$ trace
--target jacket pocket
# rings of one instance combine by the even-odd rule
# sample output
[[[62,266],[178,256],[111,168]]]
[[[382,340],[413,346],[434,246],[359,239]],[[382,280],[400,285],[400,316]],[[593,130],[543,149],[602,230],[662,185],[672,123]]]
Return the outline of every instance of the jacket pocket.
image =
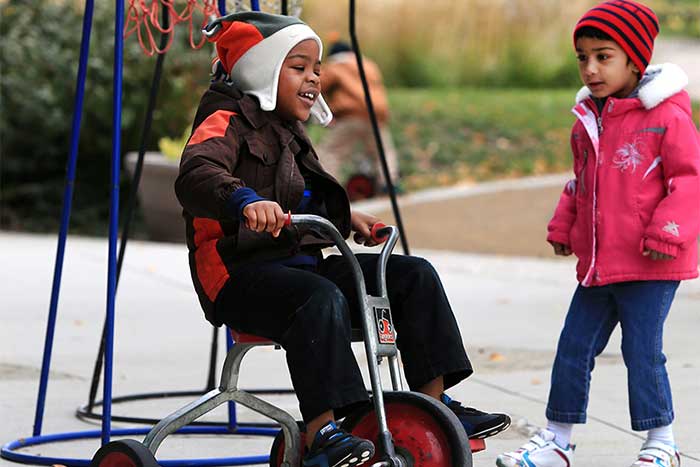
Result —
[[[581,199],[585,198],[587,193],[588,187],[588,178],[586,172],[587,169],[590,150],[589,148],[583,148],[581,151],[581,155],[582,159],[581,166],[576,175],[577,182],[576,183],[576,197]]]
[[[658,155],[654,157],[654,153],[649,153],[645,159],[640,171],[635,201],[636,216],[642,231],[644,231],[650,223],[654,212],[656,208],[666,195],[666,184],[664,176],[664,170],[662,158]]]
[[[258,135],[253,134],[245,135],[245,141],[251,155],[255,157],[260,162],[265,165],[272,165],[277,163],[279,159],[279,152],[278,148],[270,144]]]
[[[579,217],[577,217],[573,224],[569,233],[569,239],[570,247],[572,251],[576,256],[580,258],[582,253],[581,236],[581,221]]]
[[[274,186],[275,177],[280,155],[278,148],[270,144],[256,135],[249,135],[245,137],[246,145],[251,156],[251,160],[255,166],[254,184],[252,187],[258,191]]]

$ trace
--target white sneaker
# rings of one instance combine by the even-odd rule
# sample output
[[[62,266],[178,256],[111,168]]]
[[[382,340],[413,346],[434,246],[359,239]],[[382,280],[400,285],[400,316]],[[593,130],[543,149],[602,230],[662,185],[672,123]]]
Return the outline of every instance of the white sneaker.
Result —
[[[559,447],[554,441],[555,434],[543,428],[538,434],[534,436],[524,445],[516,451],[504,453],[498,456],[496,463],[498,467],[570,467],[575,447],[569,444],[566,449]]]
[[[649,467],[653,466],[666,467],[680,467],[681,463],[680,454],[676,448],[659,441],[651,440],[647,440],[643,445],[639,453],[637,461],[634,462],[631,467]]]

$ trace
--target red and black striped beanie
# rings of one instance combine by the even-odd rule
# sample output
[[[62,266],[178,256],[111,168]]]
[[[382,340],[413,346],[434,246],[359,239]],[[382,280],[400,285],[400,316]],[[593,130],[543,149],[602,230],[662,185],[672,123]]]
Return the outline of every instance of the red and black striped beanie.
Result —
[[[643,4],[628,0],[611,0],[600,4],[585,13],[578,22],[574,30],[574,46],[576,41],[576,34],[582,27],[593,27],[609,35],[627,54],[632,62],[638,67],[639,71],[643,74],[651,59],[655,39],[659,32],[659,25],[658,20],[653,10]]]

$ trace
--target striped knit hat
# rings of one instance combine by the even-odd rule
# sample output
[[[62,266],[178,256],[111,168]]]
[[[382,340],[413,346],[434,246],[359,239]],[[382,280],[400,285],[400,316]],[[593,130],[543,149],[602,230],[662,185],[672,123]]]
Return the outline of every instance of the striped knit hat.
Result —
[[[600,30],[612,37],[615,42],[623,49],[642,74],[649,64],[653,50],[654,40],[659,32],[659,24],[656,15],[650,8],[631,0],[611,0],[600,4],[585,13],[576,26],[574,32],[574,45],[577,31],[587,26]]]
[[[236,87],[246,94],[254,95],[258,100],[262,110],[271,111],[276,108],[277,93],[280,71],[286,56],[296,45],[305,40],[311,39],[316,41],[319,47],[319,60],[322,55],[322,43],[319,37],[311,28],[296,17],[256,12],[242,12],[221,17],[209,23],[203,31],[209,41],[215,43],[218,60]],[[312,116],[325,126],[332,120],[332,114],[320,93],[311,110]]]

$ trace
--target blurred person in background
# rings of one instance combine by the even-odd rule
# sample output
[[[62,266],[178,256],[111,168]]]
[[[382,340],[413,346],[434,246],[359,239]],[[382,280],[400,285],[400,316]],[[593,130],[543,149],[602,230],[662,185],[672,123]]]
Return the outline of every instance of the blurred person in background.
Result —
[[[351,46],[345,42],[336,39],[331,46],[326,60],[322,67],[323,91],[334,118],[325,137],[320,143],[318,152],[322,155],[323,165],[341,184],[346,186],[351,200],[371,197],[377,189],[386,192],[387,187],[366,103],[364,91],[355,55]],[[363,57],[363,64],[374,109],[379,126],[390,177],[395,186],[398,180],[399,170],[396,152],[388,126],[389,112],[386,94],[381,73],[376,63],[367,57]]]

